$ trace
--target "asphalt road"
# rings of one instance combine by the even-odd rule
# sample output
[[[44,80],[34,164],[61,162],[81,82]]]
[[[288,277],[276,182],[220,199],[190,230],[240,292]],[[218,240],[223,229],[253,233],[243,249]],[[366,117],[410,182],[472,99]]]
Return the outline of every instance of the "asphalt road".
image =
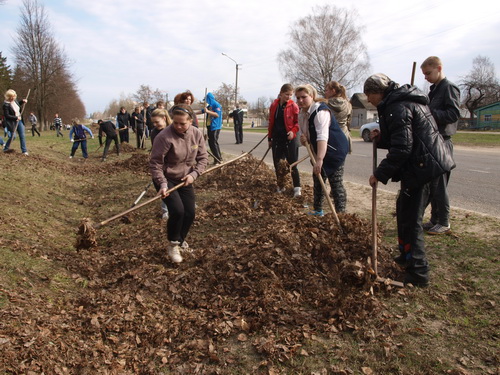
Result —
[[[449,186],[450,202],[453,207],[465,209],[500,218],[500,148],[473,148],[455,147],[454,154],[457,166],[452,172]],[[353,153],[347,156],[344,180],[368,186],[368,179],[372,169],[372,161],[373,149],[371,143],[364,142],[360,139],[353,139]],[[264,137],[264,133],[244,133],[244,144],[235,144],[234,132],[229,130],[222,130],[219,142],[222,153],[238,155],[251,149]],[[390,182],[386,185],[379,184],[379,189],[396,193],[400,184]],[[252,153],[257,158],[262,158],[267,149],[267,139]],[[304,162],[299,165],[299,170],[306,172],[311,172],[311,167],[308,162]],[[386,150],[378,149],[378,159],[379,163],[385,156]],[[265,162],[272,164],[271,151],[266,157]],[[300,157],[304,156],[307,152],[304,147],[300,147]]]

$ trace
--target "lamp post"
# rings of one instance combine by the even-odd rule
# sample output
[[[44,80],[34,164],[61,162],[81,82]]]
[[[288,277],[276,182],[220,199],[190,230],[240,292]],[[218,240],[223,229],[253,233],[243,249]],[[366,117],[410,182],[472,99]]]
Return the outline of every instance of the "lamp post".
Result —
[[[222,53],[222,55],[228,58],[233,61],[236,65],[236,71],[235,88],[235,107],[237,102],[238,82],[238,68],[240,64],[239,64],[232,58],[226,54],[224,53]]]

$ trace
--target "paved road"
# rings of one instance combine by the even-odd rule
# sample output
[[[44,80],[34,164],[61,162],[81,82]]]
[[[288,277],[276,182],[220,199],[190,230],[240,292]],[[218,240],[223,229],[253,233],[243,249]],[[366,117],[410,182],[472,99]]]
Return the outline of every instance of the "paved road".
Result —
[[[500,218],[500,149],[455,147],[454,154],[457,167],[452,171],[449,189],[452,206],[482,213]],[[347,157],[344,179],[348,181],[368,186],[368,178],[372,169],[372,144],[356,139],[353,142],[353,153]],[[252,148],[265,136],[261,133],[244,133],[244,144],[235,145],[234,131],[221,131],[220,144],[222,152],[237,155]],[[264,141],[252,154],[257,158],[261,158],[267,149],[267,141]],[[380,185],[379,189],[396,193],[400,184],[390,182],[386,185]],[[312,167],[306,162],[299,164],[300,171],[310,172]],[[386,151],[378,149],[378,162],[385,157]],[[268,163],[272,163],[271,151],[264,160]],[[300,157],[306,154],[305,147],[300,147]]]

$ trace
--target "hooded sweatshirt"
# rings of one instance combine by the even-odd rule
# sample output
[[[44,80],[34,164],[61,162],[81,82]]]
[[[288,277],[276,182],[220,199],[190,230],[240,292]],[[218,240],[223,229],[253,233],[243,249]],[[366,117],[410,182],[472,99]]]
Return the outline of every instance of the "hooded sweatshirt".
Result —
[[[167,180],[178,182],[184,177],[189,174],[195,179],[201,175],[205,170],[208,160],[208,154],[206,150],[205,141],[202,132],[191,125],[186,132],[182,134],[177,133],[172,126],[168,126],[156,136],[153,144],[149,166],[152,176],[154,182],[162,188],[167,188],[168,183]]]
[[[210,125],[210,129],[211,131],[218,130],[222,128],[222,107],[216,100],[213,94],[212,93],[208,93],[206,99],[206,101],[211,111],[216,112],[218,115],[217,119],[216,117],[210,116],[211,121]]]

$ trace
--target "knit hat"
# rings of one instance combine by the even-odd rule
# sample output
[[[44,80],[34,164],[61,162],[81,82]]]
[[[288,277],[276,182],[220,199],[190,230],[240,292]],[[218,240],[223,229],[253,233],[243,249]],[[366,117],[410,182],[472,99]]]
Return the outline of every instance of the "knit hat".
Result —
[[[388,76],[382,73],[374,74],[367,79],[364,84],[364,94],[373,93],[383,93],[389,86],[392,81]]]

